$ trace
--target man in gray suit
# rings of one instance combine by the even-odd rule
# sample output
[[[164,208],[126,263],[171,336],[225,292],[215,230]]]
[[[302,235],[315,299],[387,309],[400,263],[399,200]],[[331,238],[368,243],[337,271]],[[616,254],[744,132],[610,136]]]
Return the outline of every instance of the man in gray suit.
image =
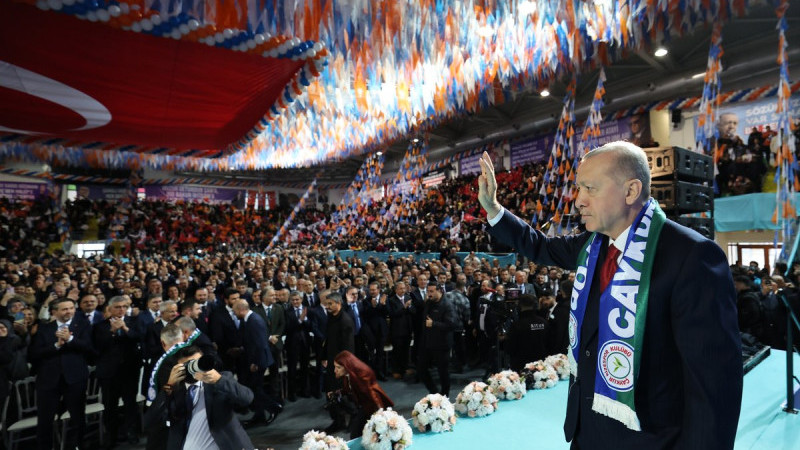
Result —
[[[269,374],[266,376],[268,389],[268,394],[273,398],[282,401],[281,394],[281,383],[279,375],[279,370],[283,361],[283,348],[284,344],[282,337],[285,331],[286,324],[285,313],[283,306],[276,303],[275,290],[271,287],[266,287],[262,292],[260,298],[253,296],[253,312],[261,317],[265,323],[267,327],[268,338],[270,350],[274,360],[273,365],[269,367]]]

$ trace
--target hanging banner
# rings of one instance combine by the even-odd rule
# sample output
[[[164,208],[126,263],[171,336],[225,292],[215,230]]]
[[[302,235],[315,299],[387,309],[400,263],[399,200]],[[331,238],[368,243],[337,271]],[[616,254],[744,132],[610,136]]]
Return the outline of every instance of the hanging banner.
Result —
[[[541,162],[546,160],[553,143],[554,133],[544,136],[511,144],[511,168],[513,168],[527,164]]]
[[[233,204],[240,200],[243,205],[244,197],[244,191],[236,189],[227,189],[215,187],[197,186],[151,185],[145,186],[145,194],[147,199],[155,199],[171,201],[201,202],[214,204],[229,203]]]
[[[49,183],[8,182],[0,181],[0,197],[4,197],[10,200],[20,200],[31,201],[43,199],[48,197],[51,189]]]
[[[81,199],[114,201],[123,199],[129,194],[129,190],[127,188],[118,186],[94,185],[77,185],[77,198]]]

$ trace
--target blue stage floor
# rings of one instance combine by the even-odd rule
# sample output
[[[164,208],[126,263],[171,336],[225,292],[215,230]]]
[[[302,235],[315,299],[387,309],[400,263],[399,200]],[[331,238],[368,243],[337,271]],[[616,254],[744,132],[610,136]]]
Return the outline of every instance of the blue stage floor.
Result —
[[[412,449],[417,450],[452,448],[509,450],[524,449],[569,449],[569,444],[565,442],[562,427],[565,414],[568,383],[562,380],[554,389],[531,391],[522,400],[500,402],[497,412],[485,418],[459,418],[453,432],[443,434],[419,433],[415,430]],[[745,376],[742,409],[735,445],[736,449],[800,450],[800,416],[782,412],[781,406],[785,401],[785,352],[773,350],[771,355]],[[348,443],[352,450],[362,450],[359,438]],[[795,355],[795,374],[800,370],[800,357]]]

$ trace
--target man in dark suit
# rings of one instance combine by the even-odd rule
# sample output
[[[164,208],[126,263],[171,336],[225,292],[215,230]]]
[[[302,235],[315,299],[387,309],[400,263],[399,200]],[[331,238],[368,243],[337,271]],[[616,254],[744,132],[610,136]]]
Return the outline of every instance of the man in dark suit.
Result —
[[[527,283],[527,273],[519,269],[515,274],[513,282],[506,284],[506,288],[519,289],[520,291],[520,295],[526,294],[530,294],[536,296],[535,289],[531,283]]]
[[[341,295],[337,292],[330,292],[325,297],[325,306],[327,310],[327,326],[325,334],[326,339],[323,345],[322,353],[324,356],[323,365],[327,371],[326,384],[325,389],[329,392],[334,390],[335,382],[333,367],[333,362],[336,355],[345,350],[354,352],[354,325],[349,315],[343,312],[343,300]]]
[[[381,293],[378,282],[371,282],[368,288],[368,295],[363,302],[363,317],[364,325],[369,328],[374,339],[374,355],[371,359],[373,362],[372,367],[378,380],[385,381],[386,373],[386,353],[384,349],[387,339],[389,330],[387,321],[388,311],[386,306],[387,296]]]
[[[407,294],[405,282],[400,281],[395,284],[395,293],[391,296],[387,302],[387,308],[390,319],[390,333],[393,350],[392,353],[393,377],[399,380],[408,369],[409,350],[413,327],[412,316],[416,310],[413,304],[413,299]]]
[[[355,355],[364,362],[369,365],[373,365],[372,356],[374,353],[375,340],[370,328],[366,326],[364,316],[364,306],[357,287],[351,286],[346,289],[346,299],[345,312],[349,314],[354,324],[354,341],[356,350]]]
[[[267,376],[268,394],[276,399],[281,399],[281,391],[279,369],[282,364],[284,343],[282,337],[284,335],[286,323],[285,312],[282,306],[276,304],[275,293],[274,289],[270,285],[262,290],[260,297],[256,296],[253,297],[254,304],[253,308],[253,312],[259,315],[265,323],[267,328],[269,347],[274,361],[270,368]]]
[[[413,332],[413,339],[414,345],[411,349],[410,354],[410,366],[416,367],[419,357],[425,325],[425,320],[424,311],[427,293],[427,286],[430,284],[428,278],[424,273],[417,276],[416,281],[417,287],[408,287],[408,294],[412,300],[413,312],[411,316]],[[415,379],[419,378],[417,373]]]
[[[110,317],[93,328],[93,341],[97,353],[96,374],[100,382],[104,409],[104,419],[106,423],[106,448],[112,448],[116,445],[117,433],[120,429],[119,416],[119,402],[121,397],[124,404],[124,418],[123,429],[130,443],[138,442],[136,427],[137,416],[136,393],[139,373],[142,361],[137,339],[131,335],[133,324],[132,318],[125,315],[131,302],[126,296],[114,296],[109,301]]]
[[[319,398],[325,390],[325,379],[326,369],[323,362],[327,360],[323,350],[326,337],[328,322],[328,312],[324,305],[324,300],[320,303],[315,302],[313,305],[308,307],[308,315],[311,325],[311,331],[313,335],[312,342],[312,347],[314,351],[316,364],[315,371],[312,371],[310,383],[310,392],[313,397]],[[315,294],[319,299],[319,294]]]
[[[36,389],[37,393],[37,439],[39,449],[52,449],[53,425],[61,399],[70,415],[70,427],[65,448],[73,448],[77,445],[82,445],[85,423],[84,416],[86,385],[89,375],[86,359],[92,353],[91,336],[91,325],[83,319],[75,317],[75,303],[67,298],[59,298],[51,303],[53,321],[41,324],[37,333],[33,335],[29,351],[29,358],[37,373]]]
[[[248,406],[254,398],[252,391],[235,380],[230,372],[225,371],[221,373],[214,369],[195,373],[193,377],[186,373],[185,364],[191,360],[199,360],[203,354],[197,347],[191,346],[177,351],[178,363],[174,365],[167,383],[157,396],[151,408],[164,408],[168,413],[170,426],[167,444],[168,449],[197,448],[207,448],[210,442],[221,450],[251,450],[255,447],[235,415],[234,410]]]
[[[224,295],[224,304],[214,308],[209,321],[210,334],[212,341],[216,343],[218,347],[218,351],[223,363],[224,369],[238,374],[240,368],[238,365],[239,358],[243,351],[243,345],[242,336],[240,330],[240,321],[235,315],[232,308],[233,304],[240,299],[240,294],[235,288],[226,288]]]
[[[663,218],[650,199],[650,173],[644,152],[632,144],[617,141],[591,151],[583,159],[577,171],[578,195],[575,202],[588,232],[581,235],[549,238],[501,207],[496,198],[496,183],[492,164],[486,153],[480,160],[479,200],[487,215],[492,235],[537,262],[578,271],[572,302],[571,322],[583,321],[570,335],[577,376],[572,376],[564,431],[573,448],[613,449],[676,448],[733,449],[741,402],[742,386],[741,343],[738,330],[733,284],[725,255],[716,244],[697,233]],[[635,391],[631,399],[611,398],[597,392],[609,392],[611,369],[598,370],[600,334],[610,332],[622,339],[637,337],[640,343],[632,347],[640,359],[638,365],[628,364],[629,356],[616,351],[615,370],[628,368],[623,381]],[[628,296],[619,296],[622,279],[639,282],[641,278],[628,278],[632,259],[653,261],[646,304],[638,294],[638,287]],[[620,409],[602,414],[594,410],[612,401]],[[647,230],[662,225],[656,240]],[[601,318],[601,303],[607,305],[614,305]],[[645,320],[645,326],[633,328],[635,319]],[[621,255],[605,261],[606,253]],[[642,233],[650,239],[642,245]],[[588,270],[596,261],[596,271]]]
[[[419,336],[418,366],[419,376],[430,393],[439,393],[445,396],[449,396],[450,385],[449,362],[453,340],[452,333],[455,327],[456,320],[454,307],[449,300],[445,300],[442,286],[428,284],[426,296],[427,300],[424,305],[424,331]],[[441,390],[437,388],[428,370],[432,366],[436,366],[441,384]]]
[[[308,308],[302,305],[302,297],[298,291],[293,291],[290,295],[290,308],[286,311],[285,318],[286,325],[285,329],[286,337],[287,370],[288,384],[288,401],[295,401],[297,396],[308,397],[309,369],[310,349],[312,344],[310,335],[311,325],[308,315]]]
[[[248,427],[261,424],[268,425],[273,421],[282,408],[278,402],[266,394],[263,387],[264,373],[274,362],[267,339],[267,328],[261,317],[251,311],[246,300],[240,299],[234,305],[234,312],[242,323],[244,347],[243,364],[245,368],[240,375],[239,379],[242,383],[253,391],[254,397],[251,407],[254,412],[253,418],[244,425]]]
[[[95,308],[97,308],[98,300],[94,294],[85,294],[80,301],[79,308],[75,313],[75,317],[78,318],[85,319],[89,324],[93,326],[103,321],[104,319],[103,314]]]

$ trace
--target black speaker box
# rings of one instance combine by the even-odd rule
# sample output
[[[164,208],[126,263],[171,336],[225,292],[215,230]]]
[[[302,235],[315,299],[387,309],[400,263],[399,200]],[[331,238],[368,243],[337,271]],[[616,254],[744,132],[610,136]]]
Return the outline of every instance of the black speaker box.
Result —
[[[714,176],[713,165],[713,160],[711,156],[695,152],[679,147],[657,147],[644,149],[647,157],[651,172],[651,178],[655,181],[666,178],[693,181],[712,181]]]
[[[679,211],[683,213],[713,211],[713,188],[705,185],[680,181],[653,181],[651,184],[651,196],[656,199],[663,210],[668,211]]]
[[[682,217],[671,217],[671,219],[678,223],[696,231],[705,237],[712,240],[714,239],[714,222],[712,218],[686,217],[680,216]]]

